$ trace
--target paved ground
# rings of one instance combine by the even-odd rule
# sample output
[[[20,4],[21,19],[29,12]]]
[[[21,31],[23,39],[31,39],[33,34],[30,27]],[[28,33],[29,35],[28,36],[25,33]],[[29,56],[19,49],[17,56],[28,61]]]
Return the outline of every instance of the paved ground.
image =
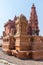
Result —
[[[1,47],[0,50],[0,59],[4,59],[15,64],[20,65],[43,65],[43,61],[39,61],[29,60],[22,60],[17,58],[13,56],[10,56],[6,54],[3,52],[2,51]]]

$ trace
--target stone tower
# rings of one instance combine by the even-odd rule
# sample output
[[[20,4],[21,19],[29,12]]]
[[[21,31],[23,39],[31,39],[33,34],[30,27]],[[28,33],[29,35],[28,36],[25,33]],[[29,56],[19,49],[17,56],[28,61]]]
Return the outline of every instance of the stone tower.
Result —
[[[28,39],[29,39],[27,33],[28,26],[28,22],[25,16],[21,14],[17,19],[15,22],[16,29],[16,33],[15,37],[16,41],[15,44],[16,50],[25,50],[23,51],[28,50],[29,50],[29,46]]]
[[[31,10],[29,22],[30,22],[29,25],[31,26],[29,26],[31,30],[30,33],[31,31],[31,35],[39,35],[39,31],[38,24],[38,19],[35,6],[34,5],[33,3]]]

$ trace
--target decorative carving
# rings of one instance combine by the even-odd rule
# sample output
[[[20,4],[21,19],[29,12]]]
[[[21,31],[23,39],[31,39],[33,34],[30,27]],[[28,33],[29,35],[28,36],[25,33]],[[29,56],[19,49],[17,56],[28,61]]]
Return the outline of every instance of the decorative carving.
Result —
[[[19,17],[16,17],[16,15],[13,21],[9,20],[8,21],[5,25],[4,28],[5,26],[5,31],[2,33],[4,33],[3,36],[3,42],[2,47],[3,51],[4,51],[9,54],[11,54],[20,58],[28,58],[39,59],[43,59],[43,37],[41,36],[39,36],[39,31],[38,24],[38,20],[35,7],[33,3],[33,5],[31,9],[31,13],[29,23],[28,22],[25,16],[21,14]]]

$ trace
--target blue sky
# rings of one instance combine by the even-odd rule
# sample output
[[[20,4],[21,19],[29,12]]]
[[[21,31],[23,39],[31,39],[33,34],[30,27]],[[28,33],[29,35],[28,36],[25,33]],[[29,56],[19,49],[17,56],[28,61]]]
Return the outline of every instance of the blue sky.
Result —
[[[0,0],[0,36],[1,36],[4,29],[4,25],[7,21],[9,19],[13,19],[15,15],[18,16],[21,14],[24,14],[29,21],[30,11],[31,13],[31,7],[33,3],[35,4],[38,17],[39,24],[40,34],[41,35],[43,35],[43,0]]]

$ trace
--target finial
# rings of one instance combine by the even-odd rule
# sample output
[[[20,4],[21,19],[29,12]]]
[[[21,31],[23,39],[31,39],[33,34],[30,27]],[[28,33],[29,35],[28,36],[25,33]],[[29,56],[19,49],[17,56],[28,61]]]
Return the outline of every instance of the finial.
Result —
[[[14,21],[17,20],[17,16],[15,14]]]
[[[32,8],[35,8],[35,6],[33,2]]]
[[[34,2],[33,5],[34,7]]]

